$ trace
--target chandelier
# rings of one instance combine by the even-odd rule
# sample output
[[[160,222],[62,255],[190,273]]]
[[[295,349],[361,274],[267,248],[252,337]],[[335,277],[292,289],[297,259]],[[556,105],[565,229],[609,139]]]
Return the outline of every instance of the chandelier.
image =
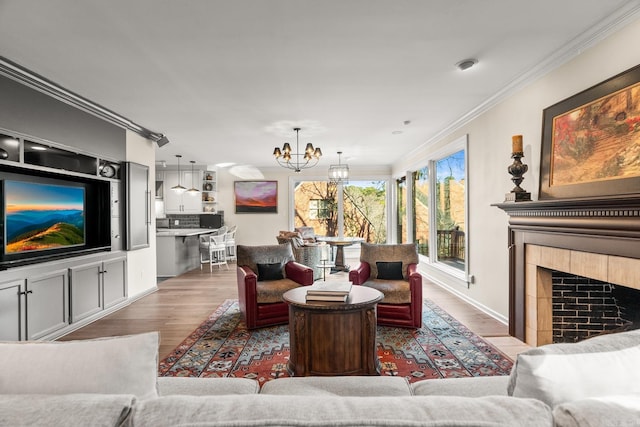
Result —
[[[339,159],[339,164],[330,165],[328,173],[329,181],[335,184],[342,182],[343,183],[347,183],[349,176],[349,166],[346,164],[341,164],[341,157],[342,151],[337,152]]]
[[[284,143],[282,150],[278,147],[275,147],[273,154],[280,166],[299,172],[303,169],[310,168],[316,165],[322,155],[321,149],[318,147],[314,149],[313,145],[307,142],[305,150],[302,154],[299,149],[299,134],[300,128],[297,127],[293,129],[296,133],[296,151],[294,154],[291,150],[290,143]]]

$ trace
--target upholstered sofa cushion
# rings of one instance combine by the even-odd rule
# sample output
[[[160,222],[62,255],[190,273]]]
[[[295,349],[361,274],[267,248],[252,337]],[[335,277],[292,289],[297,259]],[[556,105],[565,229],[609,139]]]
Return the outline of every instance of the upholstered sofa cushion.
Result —
[[[403,279],[407,280],[407,268],[409,264],[417,264],[419,260],[415,243],[387,245],[377,244],[371,244],[364,242],[361,245],[361,250],[360,261],[369,263],[371,272],[370,276],[373,280],[378,278],[378,271],[376,262],[380,261],[385,262],[402,262],[402,271]]]
[[[157,331],[143,334],[77,341],[35,342],[0,342],[0,394],[59,394],[82,393],[120,394],[130,394],[142,399],[157,397],[157,376],[159,336]]]
[[[267,282],[260,281],[256,283],[256,300],[258,304],[266,304],[283,302],[282,295],[289,290],[301,286],[300,284],[290,279],[283,279],[279,280],[265,281]]]
[[[334,377],[300,377],[282,378],[266,382],[260,390],[260,394],[283,395],[307,395],[316,396],[323,395],[346,396],[411,396],[411,388],[407,380],[403,377],[344,376]]]
[[[640,350],[640,330],[602,335],[576,343],[549,344],[528,350],[519,355],[511,372],[508,389],[509,395],[539,398],[555,405],[564,402],[589,397],[601,396],[617,387],[617,393],[632,393],[640,389],[640,374],[637,368],[637,355]],[[601,366],[597,370],[606,365],[606,375],[590,375],[586,364]],[[580,381],[575,383],[577,377]]]
[[[246,378],[233,378],[229,377],[217,378],[174,377],[173,377],[158,377],[158,393],[160,396],[177,395],[226,395],[249,394],[255,394],[259,392],[260,388],[258,381]]]
[[[553,425],[551,409],[542,402],[532,399],[518,399],[502,396],[474,398],[447,396],[374,396],[370,397],[348,396],[288,396],[259,394],[242,396],[240,402],[237,396],[169,396],[140,402],[134,411],[133,424],[138,427],[149,427],[183,425],[234,426],[375,426],[433,426],[503,426],[536,427]]]
[[[117,395],[91,394],[43,395],[0,395],[0,425],[13,427],[30,426],[101,427],[128,426],[136,400],[133,395],[121,394]]]
[[[552,407],[562,403],[594,397],[601,397],[617,394],[636,394],[640,397],[640,370],[637,365],[640,360],[640,345],[634,347],[606,352],[565,354],[529,355],[519,355],[517,373],[518,377],[513,390],[513,397],[526,397],[539,399]]]
[[[294,258],[291,245],[287,243],[288,244],[253,246],[237,245],[237,266],[246,266],[252,270],[257,276],[259,272],[257,266],[258,263],[262,264],[279,263],[285,264],[290,261],[294,261]]]
[[[480,397],[492,395],[506,396],[509,376],[488,376],[485,377],[451,378],[422,380],[411,384],[414,395],[426,395]]]
[[[586,399],[562,404],[554,408],[553,412],[555,427],[592,427],[615,426],[636,426],[640,425],[640,395],[613,395],[605,397]]]
[[[387,280],[371,279],[373,280],[368,280],[362,285],[370,287],[378,290],[384,294],[384,299],[380,302],[383,304],[411,304],[411,291],[409,282],[405,280]]]

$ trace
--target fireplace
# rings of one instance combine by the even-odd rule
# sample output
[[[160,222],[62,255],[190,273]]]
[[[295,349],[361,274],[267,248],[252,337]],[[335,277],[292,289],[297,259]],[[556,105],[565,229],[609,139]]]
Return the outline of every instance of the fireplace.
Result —
[[[565,317],[553,315],[561,309],[559,289],[564,289],[567,294],[585,295],[581,292],[592,292],[593,296],[610,291],[631,292],[630,301],[637,301],[637,293],[640,289],[640,199],[615,197],[606,199],[558,200],[496,204],[509,214],[510,275],[509,280],[509,326],[510,334],[534,346],[557,342],[573,342],[600,333],[606,333],[631,327],[628,323],[638,316],[638,308],[632,304],[616,309],[604,303],[605,296],[601,296],[602,307],[588,306],[587,310],[578,310],[585,301],[576,298],[573,309],[564,310]],[[592,285],[563,284],[554,286],[554,271],[556,276],[581,278],[593,284],[590,291],[583,290]],[[590,325],[584,314],[598,310],[592,317],[599,321]],[[565,326],[574,332],[558,332]],[[610,322],[603,317],[617,318]]]
[[[552,271],[552,307],[553,343],[567,343],[576,342],[605,333],[611,333],[640,328],[637,318],[640,311],[640,291],[599,280],[562,272]]]

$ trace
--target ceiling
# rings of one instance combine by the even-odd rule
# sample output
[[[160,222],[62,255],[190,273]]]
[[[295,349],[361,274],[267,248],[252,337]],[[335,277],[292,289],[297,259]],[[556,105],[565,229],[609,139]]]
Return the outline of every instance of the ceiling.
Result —
[[[273,148],[286,142],[295,143],[294,127],[300,126],[300,145],[310,142],[323,149],[322,165],[337,163],[337,151],[343,151],[342,160],[356,167],[389,165],[420,145],[427,144],[505,92],[504,88],[522,84],[527,75],[578,49],[626,9],[639,2],[624,0],[233,0],[80,0],[0,0],[0,55],[152,131],[165,134],[171,142],[156,150],[157,159],[174,163],[176,153],[199,164],[231,163],[257,168],[274,167]],[[460,72],[454,65],[465,58],[478,58],[477,66]]]

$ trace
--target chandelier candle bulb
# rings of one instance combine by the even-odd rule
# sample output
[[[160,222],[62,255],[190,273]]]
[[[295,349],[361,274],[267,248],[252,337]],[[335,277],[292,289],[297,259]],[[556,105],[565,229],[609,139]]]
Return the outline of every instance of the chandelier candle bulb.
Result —
[[[515,135],[513,136],[512,137],[512,153],[522,153],[523,151],[523,139],[522,135]]]

